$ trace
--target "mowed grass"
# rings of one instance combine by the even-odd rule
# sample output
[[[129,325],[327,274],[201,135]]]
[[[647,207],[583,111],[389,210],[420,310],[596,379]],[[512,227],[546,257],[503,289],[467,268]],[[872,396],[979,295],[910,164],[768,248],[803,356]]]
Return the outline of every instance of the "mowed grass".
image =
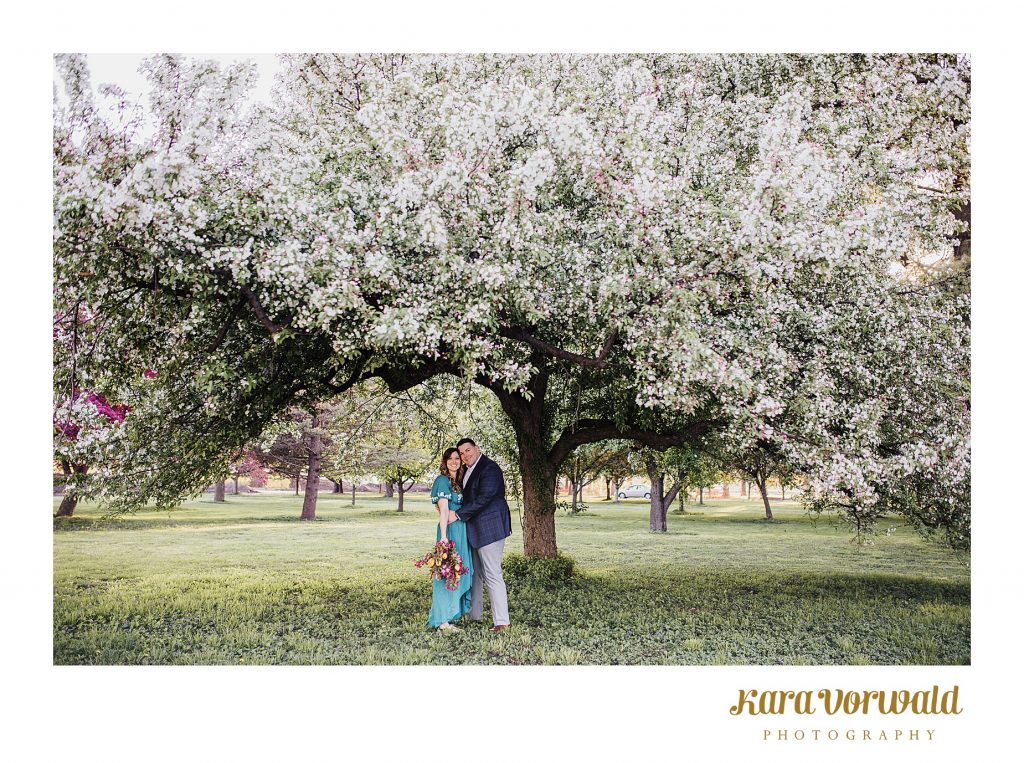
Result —
[[[892,521],[893,532],[864,547],[853,544],[848,530],[806,515],[795,503],[778,502],[775,523],[765,523],[757,500],[711,500],[688,515],[670,514],[668,534],[649,534],[647,502],[592,503],[586,514],[556,517],[559,549],[576,560],[576,574],[561,585],[525,574],[507,575],[513,628],[496,636],[477,623],[454,635],[426,629],[430,597],[429,577],[411,563],[433,543],[436,514],[423,496],[407,498],[405,513],[395,513],[395,500],[360,495],[354,508],[349,497],[321,494],[316,522],[298,521],[302,497],[278,494],[231,496],[220,506],[203,496],[171,512],[145,511],[124,518],[104,519],[102,508],[84,503],[71,519],[54,520],[54,664],[813,664],[967,664],[970,660],[970,582],[967,561]],[[506,555],[523,551],[519,515],[513,511],[514,535],[506,543]]]

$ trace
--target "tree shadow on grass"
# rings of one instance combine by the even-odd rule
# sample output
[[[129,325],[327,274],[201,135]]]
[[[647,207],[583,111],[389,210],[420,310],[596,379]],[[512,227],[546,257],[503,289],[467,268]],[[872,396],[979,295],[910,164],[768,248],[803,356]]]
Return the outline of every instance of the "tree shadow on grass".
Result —
[[[638,577],[632,569],[576,574],[556,587],[526,575],[506,575],[513,628],[501,635],[489,634],[486,624],[467,624],[462,634],[433,633],[425,626],[431,591],[428,581],[382,577],[374,581],[332,578],[308,581],[213,582],[193,601],[171,591],[149,591],[149,599],[126,592],[116,614],[89,613],[87,602],[62,601],[55,607],[54,660],[58,665],[107,660],[107,664],[133,664],[147,660],[167,663],[356,664],[477,664],[704,665],[847,664],[914,665],[970,664],[970,585],[888,575],[794,574],[751,575],[742,571],[696,572],[679,567]]]

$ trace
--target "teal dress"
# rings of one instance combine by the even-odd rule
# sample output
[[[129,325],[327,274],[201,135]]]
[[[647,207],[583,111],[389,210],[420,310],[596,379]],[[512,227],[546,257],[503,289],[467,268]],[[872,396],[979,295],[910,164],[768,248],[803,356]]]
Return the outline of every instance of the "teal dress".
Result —
[[[432,602],[428,617],[428,627],[435,628],[447,622],[453,622],[469,612],[471,601],[471,588],[473,576],[473,566],[472,551],[468,542],[465,522],[458,520],[447,526],[447,538],[454,542],[456,550],[469,570],[461,576],[457,590],[448,590],[443,581],[433,580]],[[431,492],[431,500],[434,505],[442,498],[448,499],[449,510],[457,510],[461,506],[462,494],[453,491],[449,478],[443,475],[435,479]],[[440,522],[437,527],[436,540],[440,540]]]

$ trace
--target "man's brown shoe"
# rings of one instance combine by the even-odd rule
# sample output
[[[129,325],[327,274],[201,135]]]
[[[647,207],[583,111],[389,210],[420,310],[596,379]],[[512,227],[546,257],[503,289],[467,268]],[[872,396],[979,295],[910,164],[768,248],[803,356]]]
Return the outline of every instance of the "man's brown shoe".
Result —
[[[494,633],[498,633],[505,630],[509,628],[509,624],[502,624],[500,625],[496,625],[489,629],[489,632]]]

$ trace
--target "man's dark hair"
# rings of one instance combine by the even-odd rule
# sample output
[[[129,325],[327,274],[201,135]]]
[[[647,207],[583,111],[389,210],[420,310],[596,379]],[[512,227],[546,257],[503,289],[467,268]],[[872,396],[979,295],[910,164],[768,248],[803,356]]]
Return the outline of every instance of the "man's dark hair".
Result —
[[[475,441],[469,438],[463,438],[457,443],[456,447],[458,448],[465,444],[469,444],[475,446],[476,446]]]

